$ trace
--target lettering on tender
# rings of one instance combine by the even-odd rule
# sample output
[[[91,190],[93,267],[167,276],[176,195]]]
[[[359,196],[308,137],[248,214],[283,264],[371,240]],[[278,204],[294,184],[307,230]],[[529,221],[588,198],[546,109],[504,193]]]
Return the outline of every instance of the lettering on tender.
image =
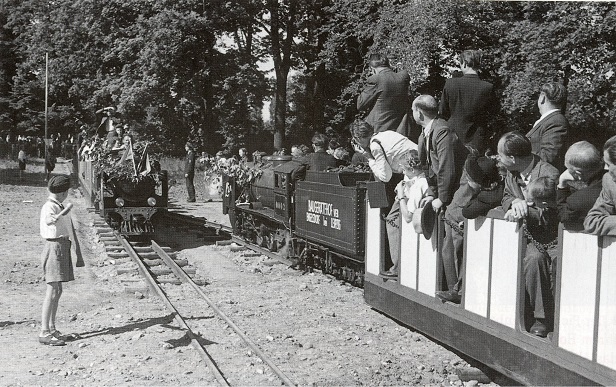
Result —
[[[313,200],[308,200],[308,211],[306,215],[307,222],[315,224],[321,224],[326,227],[328,226],[333,229],[340,230],[342,224],[339,218],[339,211],[337,208],[333,208],[333,204],[331,203]],[[328,222],[328,217],[331,218]]]

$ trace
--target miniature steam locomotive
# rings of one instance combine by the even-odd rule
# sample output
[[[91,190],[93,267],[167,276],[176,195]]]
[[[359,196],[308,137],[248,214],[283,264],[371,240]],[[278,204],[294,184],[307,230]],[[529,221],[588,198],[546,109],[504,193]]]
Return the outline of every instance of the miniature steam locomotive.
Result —
[[[98,172],[96,166],[97,161],[91,160],[81,160],[79,164],[79,180],[87,199],[112,228],[119,231],[124,235],[134,236],[152,234],[154,230],[152,219],[156,214],[167,209],[168,201],[168,184],[166,171],[152,172],[135,180],[116,177],[111,177],[103,172]]]

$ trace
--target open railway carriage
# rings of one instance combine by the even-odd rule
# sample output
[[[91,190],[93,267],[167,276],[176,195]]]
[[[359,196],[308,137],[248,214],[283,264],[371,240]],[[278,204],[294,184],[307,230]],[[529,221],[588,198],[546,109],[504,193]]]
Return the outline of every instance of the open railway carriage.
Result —
[[[435,291],[441,290],[440,245],[436,242],[443,225],[437,222],[430,241],[414,232],[410,224],[402,223],[400,274],[398,282],[379,277],[386,241],[379,210],[367,205],[366,236],[366,270],[364,290],[366,302],[376,309],[523,384],[538,385],[616,385],[616,258],[616,238],[594,236],[561,229],[560,236],[561,245],[557,268],[555,330],[545,339],[531,335],[525,330],[524,305],[524,280],[522,262],[525,246],[524,236],[516,228],[516,224],[502,220],[497,211],[492,211],[487,218],[468,220],[465,225],[464,260],[465,270],[462,304],[442,303],[435,295]]]
[[[113,228],[125,235],[143,235],[153,233],[154,229],[152,222],[154,215],[167,209],[168,201],[167,171],[151,172],[135,180],[109,176],[104,172],[99,172],[96,166],[98,161],[88,160],[81,160],[79,164],[79,179],[85,195],[98,212],[109,224]]]

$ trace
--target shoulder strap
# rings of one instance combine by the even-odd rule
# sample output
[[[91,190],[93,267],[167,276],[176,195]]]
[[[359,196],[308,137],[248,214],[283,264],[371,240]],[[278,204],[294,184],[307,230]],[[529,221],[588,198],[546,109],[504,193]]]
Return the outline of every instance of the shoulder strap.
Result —
[[[371,138],[371,143],[374,142],[378,144],[381,148],[383,152],[383,154],[387,163],[391,165],[389,162],[388,158],[387,160],[387,155],[382,145],[382,144],[379,139],[373,138],[372,140]]]

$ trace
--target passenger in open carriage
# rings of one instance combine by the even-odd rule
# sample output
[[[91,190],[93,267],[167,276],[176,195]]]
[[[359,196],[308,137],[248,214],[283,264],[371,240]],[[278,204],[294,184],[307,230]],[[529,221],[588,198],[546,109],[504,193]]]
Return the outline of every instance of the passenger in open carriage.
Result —
[[[376,179],[384,183],[391,182],[395,186],[403,177],[402,175],[404,171],[402,165],[408,163],[408,154],[413,150],[417,150],[417,145],[400,133],[390,130],[375,133],[372,127],[366,121],[358,120],[351,125],[354,150],[368,159],[368,164]],[[380,275],[387,277],[398,277],[400,254],[400,201],[389,202],[390,209],[385,219],[391,258],[393,266]]]
[[[587,141],[581,141],[574,144],[567,150],[564,161],[566,170],[560,175],[557,188],[558,219],[570,230],[582,230],[584,219],[595,203],[601,191],[603,175],[606,171],[602,168],[604,164],[599,150]]]
[[[567,89],[561,82],[549,82],[542,85],[540,89],[537,105],[541,116],[534,124],[530,131],[525,135],[530,139],[532,146],[532,152],[537,155],[543,160],[551,164],[561,171],[564,169],[564,155],[567,148],[570,134],[570,125],[564,114],[564,110],[567,102]]]
[[[293,160],[299,162],[303,161],[306,155],[311,152],[309,147],[304,144],[296,144],[291,147],[291,155]]]
[[[541,186],[533,187],[531,183],[544,184],[543,191],[550,192],[549,181],[553,182],[550,186],[554,188],[560,174],[556,168],[533,153],[530,140],[517,130],[503,135],[498,144],[498,160],[508,171],[506,178],[502,206],[505,220],[523,223],[528,246],[523,261],[527,307],[528,313],[533,316],[525,321],[534,321],[528,332],[537,336],[544,337],[551,331],[553,323],[554,301],[552,291],[551,262],[556,259],[557,247],[557,231],[558,225],[555,208],[555,191],[553,205],[541,195],[536,194]]]
[[[243,147],[238,150],[238,161],[240,164],[244,164],[248,162],[249,162],[249,160],[248,153],[246,148]]]
[[[312,137],[312,143],[314,152],[309,154],[304,157],[304,161],[308,169],[312,171],[323,171],[330,167],[337,167],[337,160],[331,155],[327,153],[327,149],[329,140],[325,134],[317,133]]]
[[[504,178],[499,169],[495,160],[489,157],[470,154],[467,159],[464,168],[467,177],[455,193],[452,201],[446,209],[444,220],[445,236],[442,251],[442,257],[447,287],[447,291],[437,291],[435,295],[442,300],[457,303],[461,302],[462,279],[464,275],[463,268],[464,219],[474,219],[485,215],[492,209],[499,206],[502,202],[504,185]]]
[[[412,102],[412,109],[414,120],[423,128],[418,140],[418,150],[421,162],[428,165],[428,180],[432,193],[428,198],[435,211],[439,211],[443,206],[447,206],[451,201],[455,192],[458,188],[464,164],[468,151],[462,144],[454,130],[449,127],[447,122],[438,116],[438,105],[434,97],[427,95],[421,95]]]
[[[605,236],[616,236],[616,136],[609,139],[604,145],[603,160],[608,171],[602,178],[602,188],[598,197],[592,208],[588,213],[584,221],[584,229],[588,232],[596,235]]]

